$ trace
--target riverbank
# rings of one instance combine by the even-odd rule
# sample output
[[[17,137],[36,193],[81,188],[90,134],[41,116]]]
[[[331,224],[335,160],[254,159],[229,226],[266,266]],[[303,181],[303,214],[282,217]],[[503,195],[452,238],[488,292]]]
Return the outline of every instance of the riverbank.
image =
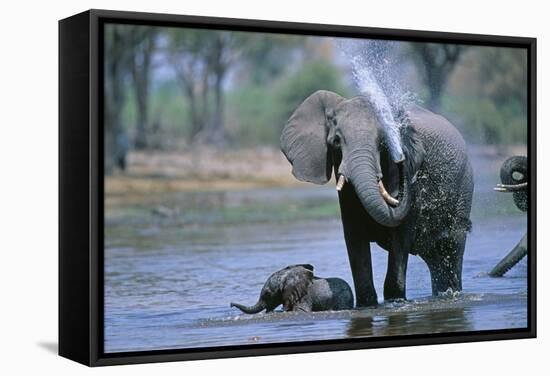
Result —
[[[305,185],[292,176],[291,167],[280,150],[272,147],[261,147],[245,149],[216,149],[211,146],[177,151],[133,151],[128,154],[128,166],[125,172],[117,172],[105,178],[105,191],[107,195],[188,191],[238,190],[245,189],[273,187],[297,187]],[[486,175],[492,171],[497,174],[503,160],[512,155],[526,155],[525,146],[512,146],[503,147],[479,146],[469,146],[469,153],[473,163],[484,169],[477,175]]]
[[[282,153],[276,148],[264,148],[229,150],[217,150],[213,148],[204,148],[192,150],[157,152],[147,151],[133,152],[128,155],[128,169],[124,173],[118,172],[105,178],[105,211],[107,222],[149,222],[157,218],[172,219],[183,224],[198,223],[210,224],[263,222],[334,217],[340,216],[333,182],[323,186],[300,182],[291,175],[291,167]],[[487,147],[470,147],[470,154],[475,176],[475,190],[472,217],[480,218],[490,215],[519,214],[508,194],[497,194],[492,189],[499,181],[500,164],[510,155],[525,154],[525,148],[515,146],[506,150]]]

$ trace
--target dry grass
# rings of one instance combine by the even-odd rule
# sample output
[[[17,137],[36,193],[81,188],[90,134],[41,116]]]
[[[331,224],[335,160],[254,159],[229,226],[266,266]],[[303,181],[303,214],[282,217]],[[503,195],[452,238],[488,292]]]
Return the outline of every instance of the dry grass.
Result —
[[[251,189],[261,187],[276,187],[293,186],[301,184],[291,175],[291,167],[281,152],[273,148],[264,148],[232,150],[221,150],[201,147],[200,149],[181,151],[133,151],[128,156],[128,167],[125,173],[116,173],[105,178],[105,190],[108,195],[140,193],[160,193],[165,192],[245,189]]]
[[[279,187],[298,186],[304,184],[295,179],[291,173],[291,167],[284,156],[278,149],[266,147],[249,149],[225,150],[207,147],[178,151],[132,151],[128,156],[128,170],[123,174],[119,172],[105,178],[105,191],[108,196],[171,192],[198,191],[233,190],[253,189],[263,187]],[[471,146],[468,151],[473,159],[488,161],[497,175],[502,160],[511,155],[526,155],[525,146],[494,147],[490,146]]]

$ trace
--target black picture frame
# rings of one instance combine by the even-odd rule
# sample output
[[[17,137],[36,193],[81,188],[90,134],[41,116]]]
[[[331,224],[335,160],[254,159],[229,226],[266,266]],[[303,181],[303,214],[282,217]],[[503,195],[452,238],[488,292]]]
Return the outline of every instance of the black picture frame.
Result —
[[[250,356],[436,344],[528,338],[536,338],[536,38],[467,34],[283,22],[99,10],[90,10],[59,21],[59,355],[89,366],[98,366],[135,363]],[[452,333],[445,333],[291,343],[259,344],[206,348],[117,353],[104,354],[103,347],[103,123],[102,80],[103,42],[102,25],[107,22],[231,30],[379,39],[526,48],[528,55],[528,154],[530,183],[528,219],[529,256],[528,261],[528,328]]]

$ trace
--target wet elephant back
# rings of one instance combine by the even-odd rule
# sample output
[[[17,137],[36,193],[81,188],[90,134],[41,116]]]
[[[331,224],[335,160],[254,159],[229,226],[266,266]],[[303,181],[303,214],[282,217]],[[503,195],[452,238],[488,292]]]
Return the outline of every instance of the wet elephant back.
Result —
[[[320,278],[314,280],[311,286],[308,294],[311,298],[312,306],[312,311],[338,310],[353,309],[354,300],[352,291],[349,285],[343,280],[339,278]]]

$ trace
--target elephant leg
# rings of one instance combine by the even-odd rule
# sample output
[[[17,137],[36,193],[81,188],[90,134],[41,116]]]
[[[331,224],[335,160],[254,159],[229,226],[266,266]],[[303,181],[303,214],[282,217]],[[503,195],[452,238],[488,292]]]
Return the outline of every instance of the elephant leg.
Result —
[[[410,241],[409,237],[403,237],[396,231],[394,231],[391,236],[391,246],[388,257],[388,264],[384,287],[384,300],[406,299],[406,275],[408,260],[408,256],[410,245]]]
[[[432,289],[432,294],[435,296],[450,291],[462,291],[462,270],[463,256],[465,247],[466,233],[456,234],[456,235],[443,238],[437,241],[435,247],[430,255],[422,257],[430,270]]]
[[[348,245],[348,255],[352,273],[356,295],[356,303],[357,307],[372,306],[377,304],[377,296],[373,280],[373,275],[371,258],[370,243],[368,242],[362,244],[350,241],[351,247]]]
[[[301,301],[292,307],[293,308],[288,311],[297,312],[312,312],[312,306],[311,302],[307,301],[303,300],[305,301]]]
[[[346,245],[355,288],[356,298],[356,307],[372,306],[377,304],[377,294],[374,286],[371,255],[370,242],[368,238],[365,234],[365,222],[363,209],[353,190],[350,185],[346,185],[339,196],[342,215],[342,220]]]

